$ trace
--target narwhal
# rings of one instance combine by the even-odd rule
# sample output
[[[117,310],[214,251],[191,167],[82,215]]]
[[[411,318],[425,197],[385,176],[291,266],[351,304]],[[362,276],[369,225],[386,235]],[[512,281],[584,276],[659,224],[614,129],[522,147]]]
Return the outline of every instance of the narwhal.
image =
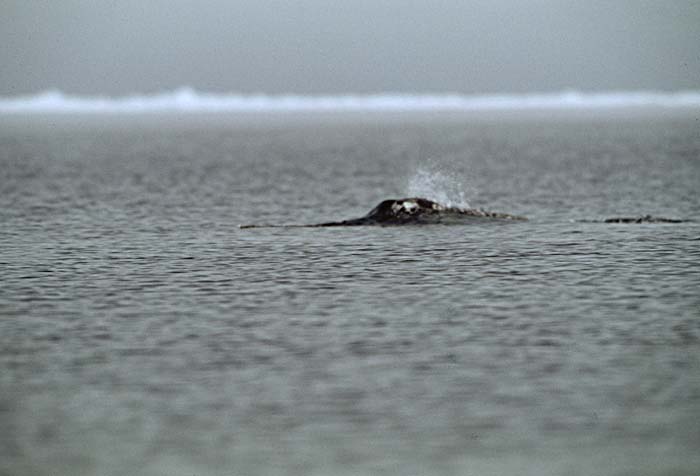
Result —
[[[388,199],[383,201],[363,217],[323,223],[306,225],[241,225],[241,228],[274,227],[329,227],[352,226],[385,226],[408,225],[446,224],[464,224],[474,221],[491,220],[514,221],[528,220],[524,217],[503,213],[491,212],[479,209],[463,208],[445,205],[424,198],[414,197],[412,198]]]

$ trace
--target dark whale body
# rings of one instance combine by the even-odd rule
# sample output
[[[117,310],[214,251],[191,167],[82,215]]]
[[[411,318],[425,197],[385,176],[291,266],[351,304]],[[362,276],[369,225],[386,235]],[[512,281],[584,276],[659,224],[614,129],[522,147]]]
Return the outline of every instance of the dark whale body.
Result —
[[[384,200],[364,217],[336,222],[322,223],[314,226],[329,226],[396,225],[447,224],[462,224],[469,220],[478,219],[526,220],[526,218],[503,213],[489,212],[482,210],[446,206],[427,199],[415,197],[415,198],[392,199]]]
[[[503,213],[488,212],[488,211],[447,206],[427,199],[415,197],[416,198],[390,199],[383,201],[363,217],[339,221],[308,225],[281,225],[287,227],[328,227],[351,226],[385,226],[408,225],[444,224],[463,224],[476,220],[491,219],[524,221],[526,218]],[[240,228],[246,228],[267,227],[276,225],[244,225]]]

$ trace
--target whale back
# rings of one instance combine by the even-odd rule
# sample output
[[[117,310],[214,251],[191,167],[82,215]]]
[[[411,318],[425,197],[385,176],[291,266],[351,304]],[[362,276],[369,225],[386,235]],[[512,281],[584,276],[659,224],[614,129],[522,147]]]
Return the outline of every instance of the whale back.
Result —
[[[384,200],[380,203],[363,218],[382,223],[388,222],[413,220],[436,215],[440,212],[449,208],[425,198],[415,198],[393,199]]]
[[[311,227],[356,226],[371,225],[389,226],[394,225],[455,224],[464,224],[476,219],[526,220],[526,218],[502,213],[489,212],[485,210],[454,207],[441,204],[428,199],[417,197],[412,198],[388,199],[381,202],[366,215],[359,218],[308,225],[280,225],[286,227],[302,226]],[[241,228],[251,228],[275,225],[242,225]]]
[[[384,200],[363,217],[344,221],[320,224],[319,226],[381,225],[422,224],[442,224],[463,223],[465,219],[474,218],[494,218],[512,220],[524,220],[524,218],[506,214],[489,212],[482,210],[447,206],[428,199],[417,197],[393,199]]]

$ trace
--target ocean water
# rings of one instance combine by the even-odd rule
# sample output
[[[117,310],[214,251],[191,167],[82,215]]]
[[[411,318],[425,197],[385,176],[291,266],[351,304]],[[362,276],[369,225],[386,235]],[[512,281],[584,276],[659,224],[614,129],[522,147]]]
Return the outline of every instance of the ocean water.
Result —
[[[700,116],[699,108],[640,108],[540,111],[189,113],[4,115],[0,121],[0,471],[4,475],[480,475],[696,475],[700,467]],[[242,223],[304,224],[362,216],[381,200],[412,195],[529,217],[528,222],[448,226],[239,229]],[[602,224],[588,221],[645,214],[689,220],[679,224]]]

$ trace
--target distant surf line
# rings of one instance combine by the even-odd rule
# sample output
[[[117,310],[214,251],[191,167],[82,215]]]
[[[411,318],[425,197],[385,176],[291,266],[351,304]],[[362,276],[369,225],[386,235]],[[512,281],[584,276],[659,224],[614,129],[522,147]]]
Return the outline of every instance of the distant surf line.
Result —
[[[51,90],[27,96],[0,97],[0,114],[53,113],[128,113],[173,112],[370,112],[453,111],[478,111],[598,109],[632,108],[637,107],[687,108],[700,108],[700,90],[691,90],[670,92],[662,91],[637,91],[585,92],[570,90],[547,93],[468,95],[460,94],[412,94],[390,93],[359,95],[281,95],[214,93],[200,92],[188,86],[174,90],[158,93],[114,97],[106,96],[79,96]]]

